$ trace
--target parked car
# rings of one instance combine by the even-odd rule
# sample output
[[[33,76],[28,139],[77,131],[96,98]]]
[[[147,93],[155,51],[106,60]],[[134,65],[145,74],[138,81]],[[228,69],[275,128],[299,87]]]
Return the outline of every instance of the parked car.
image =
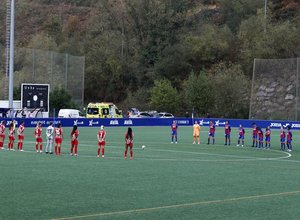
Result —
[[[150,114],[146,112],[139,112],[139,113],[134,115],[130,115],[130,118],[150,118],[154,117]]]
[[[146,112],[148,113],[154,118],[158,118],[159,116],[157,111],[155,110],[151,110]]]
[[[153,116],[147,112],[140,112],[138,115],[139,118],[152,118]]]
[[[161,118],[174,118],[174,116],[170,113],[165,112],[162,112],[158,113],[158,116]]]
[[[84,116],[79,110],[75,109],[60,109],[58,114],[58,118],[83,118]]]
[[[130,118],[136,118],[138,115],[140,111],[136,108],[130,108],[127,113],[127,116]]]

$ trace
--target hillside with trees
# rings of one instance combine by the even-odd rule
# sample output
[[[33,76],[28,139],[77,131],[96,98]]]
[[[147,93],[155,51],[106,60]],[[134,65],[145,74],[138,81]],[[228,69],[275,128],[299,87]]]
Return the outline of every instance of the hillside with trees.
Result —
[[[203,115],[207,112],[216,117],[233,117],[244,118],[248,117],[253,58],[281,58],[300,57],[300,2],[296,0],[268,0],[267,12],[265,17],[264,1],[260,0],[197,0],[72,0],[16,0],[16,46],[21,47],[50,50],[76,55],[85,56],[85,102],[96,101],[112,101],[125,110],[129,107],[137,107],[141,109],[155,109],[161,111],[169,111],[177,115],[194,110],[199,115]],[[6,1],[0,1],[0,22],[5,25],[6,6]],[[5,45],[5,34],[0,34],[0,44]],[[0,24],[0,33],[5,33],[5,26]],[[2,62],[1,70],[5,69]]]

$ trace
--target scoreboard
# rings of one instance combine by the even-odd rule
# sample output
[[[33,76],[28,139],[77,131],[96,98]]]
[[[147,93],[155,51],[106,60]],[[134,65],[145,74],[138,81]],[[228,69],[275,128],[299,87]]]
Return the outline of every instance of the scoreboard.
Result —
[[[43,109],[43,112],[49,112],[49,91],[50,85],[48,84],[32,84],[22,83],[21,88],[21,108],[25,108],[32,109],[38,108]]]

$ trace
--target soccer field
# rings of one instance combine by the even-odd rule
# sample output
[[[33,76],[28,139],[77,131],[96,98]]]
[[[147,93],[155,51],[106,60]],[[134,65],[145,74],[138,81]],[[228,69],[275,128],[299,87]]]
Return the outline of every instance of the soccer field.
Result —
[[[79,157],[69,156],[69,139],[70,128],[64,128],[65,137],[62,147],[62,156],[35,153],[35,146],[32,128],[26,128],[25,133],[24,152],[10,152],[6,150],[0,151],[0,185],[1,205],[0,219],[118,219],[146,220],[151,219],[188,219],[300,219],[300,152],[298,148],[300,139],[298,131],[293,130],[293,150],[291,154],[280,151],[279,131],[273,130],[271,138],[272,142],[271,150],[251,148],[251,130],[246,130],[246,147],[236,147],[238,129],[232,129],[232,143],[230,147],[224,147],[224,128],[216,128],[216,145],[207,145],[207,128],[201,128],[201,145],[192,145],[192,127],[178,127],[178,144],[170,144],[170,127],[132,127],[135,134],[134,160],[123,159],[125,127],[106,128],[107,134],[107,145],[105,149],[105,158],[96,158],[97,150],[97,141],[96,137],[98,128],[80,128],[79,143]],[[141,149],[141,145],[146,145],[145,150]],[[4,144],[7,146],[7,137]]]

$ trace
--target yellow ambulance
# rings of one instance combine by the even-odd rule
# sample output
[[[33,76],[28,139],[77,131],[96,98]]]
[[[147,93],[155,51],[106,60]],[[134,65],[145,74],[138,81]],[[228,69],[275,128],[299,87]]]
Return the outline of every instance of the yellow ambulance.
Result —
[[[116,105],[112,103],[108,102],[102,102],[100,103],[89,103],[87,107],[86,114],[86,118],[123,118],[122,111],[118,109]]]

